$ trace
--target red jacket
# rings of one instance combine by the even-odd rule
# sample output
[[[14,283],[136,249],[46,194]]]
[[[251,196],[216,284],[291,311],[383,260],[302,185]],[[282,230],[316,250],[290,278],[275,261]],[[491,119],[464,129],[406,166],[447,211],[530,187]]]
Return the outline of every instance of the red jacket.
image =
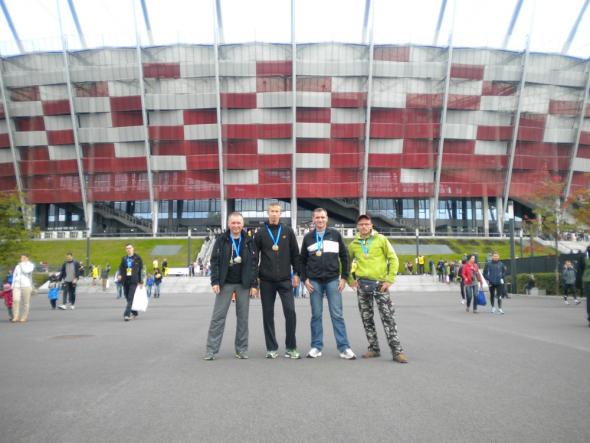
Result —
[[[478,266],[475,262],[473,265],[468,262],[462,266],[462,273],[463,281],[465,285],[473,285],[473,275],[475,275],[480,284],[483,286],[483,281],[480,275]]]
[[[13,301],[12,288],[7,288],[9,289],[5,289],[0,292],[0,298],[4,298],[4,302],[7,308],[11,309],[13,305]]]

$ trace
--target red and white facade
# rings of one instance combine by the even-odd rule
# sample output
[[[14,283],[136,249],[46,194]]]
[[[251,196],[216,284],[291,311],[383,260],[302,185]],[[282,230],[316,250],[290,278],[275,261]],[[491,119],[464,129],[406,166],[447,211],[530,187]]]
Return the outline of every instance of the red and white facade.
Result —
[[[570,191],[589,184],[586,173],[590,172],[590,106],[587,97],[589,62],[560,55],[518,53],[496,50],[401,46],[375,46],[370,69],[369,45],[336,44],[297,44],[294,64],[291,45],[269,44],[220,45],[217,63],[219,84],[217,89],[215,47],[206,45],[136,48],[97,49],[68,53],[68,68],[61,53],[35,53],[3,59],[1,67],[8,113],[0,107],[0,191],[17,190],[17,177],[30,204],[83,202],[83,192],[88,202],[218,199],[223,185],[225,199],[263,198],[300,199],[312,198],[363,199],[363,171],[367,169],[366,197],[439,199],[464,197],[527,200],[541,181],[549,177],[561,179]],[[220,174],[219,146],[222,150],[223,170]],[[70,107],[69,86],[75,108]],[[511,155],[514,167],[508,175]],[[441,128],[442,112],[447,120]],[[368,148],[368,165],[363,161]]]

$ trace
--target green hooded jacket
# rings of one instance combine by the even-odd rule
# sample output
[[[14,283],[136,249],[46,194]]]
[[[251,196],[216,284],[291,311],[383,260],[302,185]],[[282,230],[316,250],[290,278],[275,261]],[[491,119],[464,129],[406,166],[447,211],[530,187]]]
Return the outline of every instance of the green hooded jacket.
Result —
[[[393,247],[386,237],[380,234],[373,229],[368,240],[362,240],[359,233],[348,246],[349,256],[353,262],[352,268],[357,279],[362,278],[393,283],[399,268],[399,261]],[[366,257],[363,248],[363,244],[367,248],[368,244],[368,254]],[[352,271],[349,277],[349,283],[353,281]]]

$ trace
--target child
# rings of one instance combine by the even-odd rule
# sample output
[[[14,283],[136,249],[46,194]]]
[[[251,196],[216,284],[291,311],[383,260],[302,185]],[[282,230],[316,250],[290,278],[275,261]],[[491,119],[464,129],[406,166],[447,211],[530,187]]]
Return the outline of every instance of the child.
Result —
[[[154,284],[154,277],[150,274],[148,274],[148,277],[146,283],[147,297],[150,298],[151,296],[152,288]]]
[[[49,291],[48,296],[52,309],[55,310],[56,308],[57,301],[59,297],[59,275],[52,274],[49,279]]]
[[[13,317],[13,313],[12,308],[13,304],[12,289],[10,284],[8,283],[3,284],[3,289],[0,293],[0,298],[4,298],[4,302],[6,307],[8,311],[9,319],[9,321],[12,321]]]

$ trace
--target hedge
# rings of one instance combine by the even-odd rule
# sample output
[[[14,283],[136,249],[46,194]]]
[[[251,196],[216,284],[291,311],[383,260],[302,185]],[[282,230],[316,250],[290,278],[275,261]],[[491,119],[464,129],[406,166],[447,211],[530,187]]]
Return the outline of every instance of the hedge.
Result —
[[[554,272],[550,272],[546,273],[534,273],[536,287],[540,289],[544,289],[546,291],[546,295],[557,295],[556,287],[555,274]],[[527,283],[529,274],[525,273],[520,273],[522,274],[517,274],[517,293],[525,293],[524,289]],[[559,291],[559,295],[563,295],[563,288],[560,286]],[[511,279],[509,275],[505,280],[510,283]],[[579,290],[577,287],[576,289],[579,295]],[[561,275],[560,277],[560,284],[561,286]]]

